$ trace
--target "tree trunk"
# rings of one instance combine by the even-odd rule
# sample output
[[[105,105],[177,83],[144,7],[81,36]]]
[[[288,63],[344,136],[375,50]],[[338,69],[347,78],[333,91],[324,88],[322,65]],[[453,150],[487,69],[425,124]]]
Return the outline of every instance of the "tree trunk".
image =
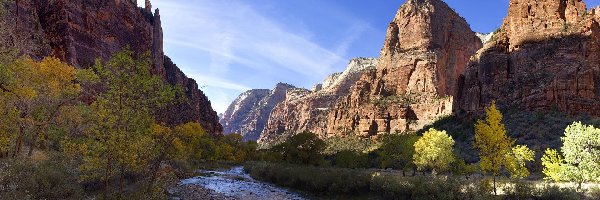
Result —
[[[31,157],[33,154],[33,152],[36,147],[37,139],[39,136],[39,134],[33,134],[31,138],[32,143],[31,141],[28,152],[28,155],[26,156]]]
[[[149,185],[148,184],[147,192],[150,193],[153,188],[156,181],[158,175],[158,171],[163,160],[165,156],[164,151],[159,157],[158,159],[154,164],[152,168],[152,174]]]
[[[110,190],[110,179],[109,175],[111,170],[111,157],[109,154],[107,158],[107,163],[105,171],[105,183],[104,199],[106,199],[108,198],[108,194]]]
[[[494,173],[493,177],[493,181],[494,195],[497,195],[496,182],[496,176]]]
[[[21,125],[19,129],[19,135],[15,144],[13,155],[13,158],[16,158],[21,151],[22,142],[24,133],[24,127]]]
[[[122,197],[123,193],[124,185],[124,174],[125,174],[124,170],[124,166],[122,165],[120,166],[120,170],[119,187],[119,197]]]

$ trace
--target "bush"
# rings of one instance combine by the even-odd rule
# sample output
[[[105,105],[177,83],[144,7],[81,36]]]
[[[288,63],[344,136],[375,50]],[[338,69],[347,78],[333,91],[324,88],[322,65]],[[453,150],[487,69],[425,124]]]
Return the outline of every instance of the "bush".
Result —
[[[325,165],[326,162],[322,153],[326,146],[325,142],[319,138],[316,134],[309,132],[303,132],[292,137],[284,142],[273,147],[270,151],[280,153],[284,161],[293,164],[320,165]]]
[[[535,193],[536,198],[534,199],[545,200],[575,200],[582,199],[582,198],[579,193],[577,193],[575,189],[571,188],[563,188],[556,186],[546,186],[537,190]]]
[[[505,200],[522,200],[531,199],[533,198],[532,194],[536,189],[533,185],[525,182],[520,181],[518,182],[517,182],[512,185],[508,185],[504,187],[504,191],[506,196]]]
[[[334,157],[334,164],[336,167],[349,168],[367,168],[368,166],[368,155],[363,153],[346,150],[337,153]]]
[[[333,168],[323,168],[308,166],[298,166],[286,164],[276,164],[259,162],[245,164],[245,170],[254,178],[260,180],[274,183],[281,186],[294,188],[310,192],[317,195],[346,194],[361,194],[368,193],[370,181],[370,174],[366,172],[356,170]]]
[[[53,158],[43,161],[33,161],[17,159],[0,159],[0,196],[9,199],[79,199],[83,198],[83,189],[79,184],[74,173],[74,169],[60,162],[61,158]]]

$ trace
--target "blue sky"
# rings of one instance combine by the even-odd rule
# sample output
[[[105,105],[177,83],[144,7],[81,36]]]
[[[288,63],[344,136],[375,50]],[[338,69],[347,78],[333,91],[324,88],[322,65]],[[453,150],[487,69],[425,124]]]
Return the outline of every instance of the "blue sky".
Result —
[[[190,77],[195,79],[211,101],[214,109],[221,114],[240,93],[253,88],[271,88],[278,82],[290,83],[299,87],[311,88],[314,84],[319,83],[329,74],[344,70],[349,60],[355,57],[377,57],[383,44],[387,26],[404,0],[192,0],[153,0],[153,6],[160,9],[164,32],[165,53]],[[466,19],[474,31],[488,33],[498,28],[507,12],[508,0],[444,0]],[[600,5],[600,0],[587,0],[588,7]],[[138,0],[138,5],[143,5],[143,0]]]

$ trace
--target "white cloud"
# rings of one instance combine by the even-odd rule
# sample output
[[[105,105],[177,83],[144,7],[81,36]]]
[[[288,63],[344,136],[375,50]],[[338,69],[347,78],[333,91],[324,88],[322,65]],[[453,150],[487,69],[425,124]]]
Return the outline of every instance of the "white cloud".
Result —
[[[198,83],[199,87],[213,87],[227,89],[239,91],[239,92],[243,92],[251,89],[250,87],[232,82],[227,80],[212,76],[207,76],[195,73],[191,73],[187,74],[187,76],[193,79]]]
[[[174,2],[156,2],[161,9],[165,9],[178,12],[172,13],[161,13],[161,15],[172,15],[171,18],[184,19],[176,22],[172,21],[162,26],[168,27],[169,33],[176,33],[166,38],[174,38],[178,41],[184,41],[183,46],[193,46],[210,54],[211,61],[209,67],[213,73],[227,72],[231,64],[240,64],[245,67],[260,68],[264,70],[269,70],[275,67],[282,67],[288,70],[302,75],[325,76],[342,63],[346,62],[342,55],[324,48],[304,37],[308,31],[298,34],[288,31],[275,21],[262,15],[251,7],[238,1],[215,1],[202,0],[192,3],[182,4]]]
[[[312,32],[300,19],[283,20],[267,16],[241,0],[229,0],[225,1],[205,0],[188,1],[180,0],[159,1],[153,0],[153,6],[161,10],[162,25],[165,33],[165,49],[171,58],[180,57],[174,60],[188,76],[196,80],[200,86],[205,85],[203,89],[210,99],[216,111],[223,113],[227,106],[239,93],[258,86],[247,81],[254,81],[264,83],[288,82],[292,80],[305,80],[297,85],[305,87],[321,80],[330,73],[342,70],[347,62],[345,54],[354,41],[358,39],[363,32],[370,28],[368,24],[359,22],[347,27],[339,27],[347,30],[344,36],[340,37],[339,44],[330,49],[322,46],[314,41]],[[138,0],[138,5],[143,6],[144,0]],[[254,77],[260,77],[260,80],[253,80]]]

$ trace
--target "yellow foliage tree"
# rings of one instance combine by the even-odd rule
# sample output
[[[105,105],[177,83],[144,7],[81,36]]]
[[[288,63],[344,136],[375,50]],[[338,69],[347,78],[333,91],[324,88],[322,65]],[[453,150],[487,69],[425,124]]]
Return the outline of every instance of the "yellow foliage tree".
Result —
[[[506,157],[507,162],[506,165],[507,170],[511,173],[511,178],[516,179],[521,179],[527,177],[530,173],[526,167],[526,163],[534,160],[534,151],[530,150],[527,146],[523,145],[514,146]]]
[[[154,149],[155,141],[153,135],[158,132],[154,126],[156,113],[175,98],[175,90],[164,83],[160,77],[150,74],[150,63],[146,56],[135,60],[132,50],[126,49],[117,53],[105,64],[98,61],[94,67],[95,72],[102,81],[99,86],[102,90],[91,107],[92,116],[90,128],[86,132],[87,139],[81,145],[85,146],[83,154],[83,162],[80,167],[83,180],[94,180],[103,179],[105,187],[105,197],[110,192],[111,180],[118,179],[119,193],[121,195],[124,187],[124,178],[126,174],[140,174],[150,170],[148,167],[156,154],[148,149]]]
[[[546,149],[545,153],[542,157],[541,159],[543,167],[543,171],[542,171],[545,175],[544,179],[548,181],[551,180],[557,182],[559,182],[565,180],[564,173],[565,163],[563,158],[562,157],[556,150],[552,149]]]
[[[60,114],[63,107],[68,106],[75,103],[81,92],[81,87],[77,78],[79,71],[73,67],[55,58],[49,57],[38,62],[28,57],[23,57],[5,66],[0,69],[0,107],[7,118],[7,120],[0,124],[0,153],[8,148],[6,144],[13,143],[13,157],[18,156],[22,149],[23,143],[29,141],[29,155],[31,155],[38,142],[45,142],[49,136],[48,133],[48,127],[57,123],[56,120]]]
[[[439,131],[432,128],[424,134],[414,145],[415,148],[414,163],[417,166],[418,170],[428,169],[432,169],[433,174],[446,170],[454,160],[453,147],[454,143],[455,143],[451,136],[450,136],[444,131]]]
[[[492,102],[490,106],[485,109],[486,113],[486,120],[478,120],[475,125],[475,136],[474,147],[479,150],[480,160],[480,166],[483,172],[491,172],[493,176],[493,181],[494,193],[497,194],[496,187],[496,178],[500,173],[501,168],[507,165],[506,155],[508,155],[511,151],[514,141],[507,136],[504,124],[502,122],[503,117],[501,113],[497,108],[495,102]]]

